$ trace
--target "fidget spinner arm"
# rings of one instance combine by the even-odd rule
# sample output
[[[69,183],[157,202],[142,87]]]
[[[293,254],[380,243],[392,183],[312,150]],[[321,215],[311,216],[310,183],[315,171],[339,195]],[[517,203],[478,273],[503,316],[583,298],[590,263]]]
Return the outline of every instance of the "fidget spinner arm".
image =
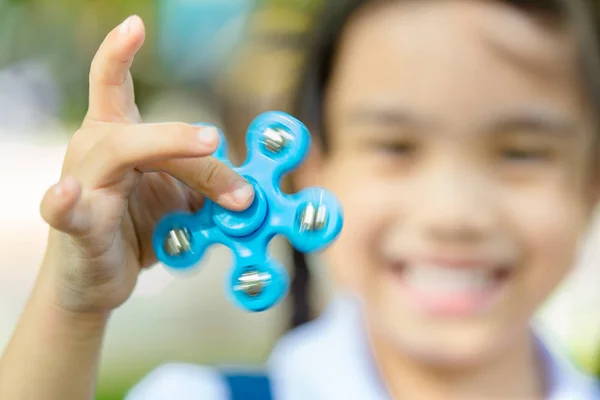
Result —
[[[233,167],[227,156],[227,146],[225,138],[221,133],[221,143],[214,156],[230,166],[254,186],[255,198],[249,208],[241,212],[228,210],[207,199],[201,209],[195,213],[183,212],[169,214],[160,221],[154,232],[153,245],[159,261],[172,269],[186,269],[194,267],[200,260],[209,246],[220,243],[230,248],[234,255],[234,262],[226,286],[226,291],[234,302],[243,309],[257,312],[271,308],[285,296],[289,287],[289,278],[283,266],[271,257],[268,251],[269,242],[275,235],[284,235],[298,251],[306,253],[321,250],[330,244],[340,233],[343,223],[343,213],[339,203],[332,193],[322,188],[314,187],[305,189],[295,194],[286,194],[281,191],[280,183],[283,176],[297,167],[306,157],[310,148],[311,138],[307,129],[300,121],[282,112],[272,111],[258,116],[250,125],[246,138],[248,151],[246,161],[239,167]]]

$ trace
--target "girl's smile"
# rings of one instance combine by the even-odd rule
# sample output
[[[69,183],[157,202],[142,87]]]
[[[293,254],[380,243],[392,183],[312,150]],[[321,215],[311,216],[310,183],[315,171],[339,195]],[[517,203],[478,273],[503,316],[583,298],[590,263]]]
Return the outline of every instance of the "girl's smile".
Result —
[[[507,287],[515,276],[513,264],[482,259],[454,258],[447,258],[434,256],[400,260],[386,265],[393,275],[393,279],[398,283],[399,296],[406,302],[410,303],[415,311],[433,317],[473,317],[486,312],[497,304],[507,293]]]

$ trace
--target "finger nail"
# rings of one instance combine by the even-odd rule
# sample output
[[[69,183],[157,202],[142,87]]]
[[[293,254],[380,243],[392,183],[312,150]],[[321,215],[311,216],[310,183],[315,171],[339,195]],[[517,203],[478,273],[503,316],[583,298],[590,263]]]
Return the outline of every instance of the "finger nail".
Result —
[[[77,183],[73,178],[69,177],[65,177],[55,184],[53,190],[54,190],[54,194],[58,197],[64,196],[65,194],[74,190],[75,190]]]
[[[204,127],[199,130],[199,137],[198,135],[199,140],[202,144],[211,146],[219,142],[219,135],[216,129],[214,128],[210,128]]]
[[[59,181],[59,182],[55,184],[53,188],[54,194],[57,197],[61,197],[65,192],[64,186],[62,181]]]
[[[131,28],[131,23],[132,17],[130,16],[124,20],[121,24],[119,28],[119,32],[121,35],[125,35],[129,33]]]
[[[252,186],[247,182],[243,180],[238,180],[233,183],[232,188],[231,197],[232,195],[233,200],[239,204],[246,204],[253,198],[254,194],[254,190]]]

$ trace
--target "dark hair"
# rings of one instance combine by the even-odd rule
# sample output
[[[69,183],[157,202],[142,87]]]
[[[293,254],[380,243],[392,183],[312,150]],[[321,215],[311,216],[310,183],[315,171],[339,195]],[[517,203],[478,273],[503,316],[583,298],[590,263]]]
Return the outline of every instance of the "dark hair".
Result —
[[[337,49],[346,24],[355,12],[367,4],[395,0],[330,0],[324,2],[308,41],[308,47],[305,57],[303,73],[297,85],[297,91],[293,109],[295,116],[305,123],[317,141],[327,150],[327,134],[323,120],[324,96],[334,67]],[[600,31],[600,1],[596,0],[497,0],[520,9],[545,23],[565,25],[574,30],[578,40],[581,71],[586,80],[586,87],[589,96],[596,110],[600,111],[600,47],[598,38]],[[292,328],[310,320],[310,308],[307,291],[310,283],[310,275],[304,255],[294,250],[295,277],[292,282],[291,294],[293,305]]]
[[[341,0],[337,1],[327,1],[313,30],[313,37],[309,40],[310,46],[306,56],[303,74],[300,80],[294,109],[296,116],[302,120],[320,140],[322,145],[327,146],[326,134],[322,116],[324,95],[334,66],[337,49],[346,23],[357,10],[370,3],[392,2],[396,0]],[[589,96],[600,111],[600,47],[598,39],[600,32],[600,1],[596,0],[497,0],[523,10],[535,17],[549,21],[569,25],[577,32],[582,72],[588,82]]]

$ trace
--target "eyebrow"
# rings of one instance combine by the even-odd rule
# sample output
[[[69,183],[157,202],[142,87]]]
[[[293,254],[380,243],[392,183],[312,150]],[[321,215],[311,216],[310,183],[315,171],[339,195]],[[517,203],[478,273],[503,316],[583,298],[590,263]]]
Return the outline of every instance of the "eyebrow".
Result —
[[[505,133],[518,130],[524,130],[534,132],[565,135],[574,133],[577,129],[577,124],[572,119],[560,112],[549,108],[542,108],[525,107],[497,114],[484,121],[481,130],[485,132],[500,133]],[[431,130],[437,123],[434,117],[428,117],[423,114],[419,114],[402,107],[360,107],[350,111],[348,121],[352,123],[367,124],[374,124],[388,126],[397,126],[404,125],[414,127],[420,130]]]
[[[489,131],[501,133],[504,132],[509,132],[517,130],[525,130],[532,133],[536,132],[557,135],[566,135],[575,133],[577,131],[575,122],[571,119],[559,112],[541,108],[539,109],[524,109],[506,113],[497,116],[490,120],[487,125]]]
[[[424,128],[433,125],[433,118],[428,118],[422,115],[412,112],[405,108],[397,107],[360,107],[353,110],[349,113],[349,121],[353,123],[363,123],[385,125],[407,125]]]

